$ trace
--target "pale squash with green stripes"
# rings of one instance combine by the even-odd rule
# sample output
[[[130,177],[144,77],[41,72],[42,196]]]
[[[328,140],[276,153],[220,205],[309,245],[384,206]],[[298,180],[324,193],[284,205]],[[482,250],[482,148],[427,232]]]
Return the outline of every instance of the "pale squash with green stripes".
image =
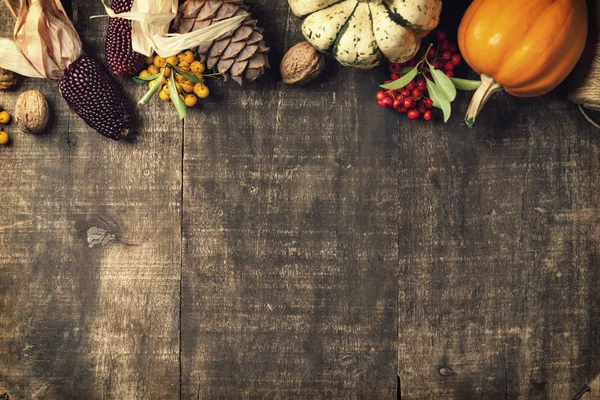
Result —
[[[438,26],[443,0],[288,0],[291,8],[295,15],[305,18],[302,25],[302,31],[305,37],[317,50],[325,52],[331,50],[336,59],[343,65],[359,68],[368,69],[378,65],[384,57],[393,62],[405,62],[416,54],[420,46],[421,39]]]

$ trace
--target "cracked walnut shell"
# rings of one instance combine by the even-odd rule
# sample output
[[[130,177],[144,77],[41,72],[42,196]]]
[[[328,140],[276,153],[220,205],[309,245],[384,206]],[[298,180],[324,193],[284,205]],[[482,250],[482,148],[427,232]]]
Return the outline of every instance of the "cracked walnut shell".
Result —
[[[17,100],[16,106],[15,119],[19,127],[23,132],[33,134],[42,132],[45,128],[49,119],[49,107],[46,99],[43,94],[36,90],[28,90],[20,95]]]
[[[20,76],[12,71],[0,68],[0,90],[5,90],[10,89],[14,87],[18,84],[20,80]]]
[[[284,83],[288,84],[297,85],[305,84],[319,76],[325,68],[326,63],[324,55],[320,53],[308,42],[301,42],[290,48],[283,58],[281,63],[280,70]]]

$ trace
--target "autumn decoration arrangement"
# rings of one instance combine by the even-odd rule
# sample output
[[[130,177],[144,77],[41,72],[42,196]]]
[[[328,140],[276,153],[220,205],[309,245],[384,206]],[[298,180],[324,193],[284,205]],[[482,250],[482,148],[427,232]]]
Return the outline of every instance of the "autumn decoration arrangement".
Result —
[[[443,111],[444,122],[447,122],[451,114],[451,102],[455,100],[457,93],[457,89],[466,90],[476,90],[480,85],[480,81],[472,81],[453,77],[455,68],[462,64],[462,59],[455,44],[450,43],[445,32],[439,30],[429,46],[405,63],[389,63],[390,80],[380,87],[384,88],[375,95],[379,105],[385,108],[392,108],[401,113],[405,113],[409,119],[414,120],[420,117],[429,122],[432,118],[431,108],[436,107]]]
[[[186,0],[181,6],[172,27],[175,32],[182,34],[193,32],[209,27],[223,20],[231,18],[242,18],[240,24],[215,40],[207,40],[190,49],[198,56],[198,60],[208,68],[223,76],[225,80],[231,79],[241,85],[252,82],[261,77],[270,66],[268,58],[269,48],[266,44],[263,37],[263,29],[258,26],[258,22],[253,19],[249,10],[242,0]]]
[[[113,139],[119,139],[131,122],[131,113],[120,85],[110,75],[108,70],[96,59],[83,54],[81,41],[72,23],[65,12],[59,0],[7,0],[7,5],[16,19],[14,35],[14,39],[0,39],[0,67],[14,71],[26,76],[47,79],[57,85],[61,94],[72,110],[80,116],[88,125],[102,134]]]
[[[307,41],[320,51],[332,51],[334,57],[343,65],[359,68],[368,69],[379,65],[384,57],[393,62],[405,62],[416,54],[420,46],[421,38],[425,36],[438,25],[442,6],[442,0],[420,0],[416,1],[396,0],[363,1],[356,0],[289,0],[289,5],[296,16],[306,17],[302,24],[302,32]]]
[[[320,52],[331,52],[339,64],[360,68],[372,68],[380,64],[387,58],[391,78],[376,95],[379,105],[405,114],[411,119],[432,120],[431,107],[441,109],[444,121],[449,120],[451,109],[450,105],[456,96],[456,90],[475,90],[465,121],[471,127],[486,101],[495,93],[503,90],[515,96],[524,97],[540,96],[556,88],[570,74],[583,52],[588,30],[588,18],[585,0],[561,0],[550,2],[543,0],[474,0],[466,12],[458,30],[458,46],[448,42],[444,32],[438,32],[432,37],[426,36],[438,26],[442,0],[342,0],[287,0],[295,15],[303,17],[302,32],[307,42]],[[284,59],[281,72],[285,83],[305,83],[320,73],[315,55],[305,48],[293,47]],[[458,78],[454,72],[463,60],[481,77],[476,81]],[[304,61],[298,60],[300,51],[307,55]],[[594,95],[600,104],[600,86]],[[304,65],[304,71],[297,70]],[[594,103],[588,99],[585,104]]]
[[[573,70],[584,52],[588,30],[586,0],[528,0],[473,0],[457,29],[458,43],[452,43],[445,32],[438,30],[443,0],[288,0],[291,11],[301,19],[301,30],[305,40],[291,47],[281,60],[280,71],[283,83],[303,86],[321,75],[328,65],[328,55],[344,66],[368,70],[381,65],[389,71],[390,79],[374,90],[379,105],[405,115],[411,120],[422,119],[430,122],[438,114],[446,123],[451,115],[451,104],[460,89],[474,92],[465,123],[472,126],[489,98],[496,92],[504,91],[518,97],[540,96],[556,88]],[[180,5],[178,0],[100,0],[105,8],[108,19],[105,47],[106,65],[91,55],[84,54],[78,33],[59,0],[5,0],[16,21],[12,38],[0,39],[0,90],[13,90],[19,83],[22,76],[47,79],[55,85],[72,110],[92,128],[110,139],[119,140],[127,135],[132,121],[132,106],[128,102],[117,77],[132,79],[147,88],[139,103],[145,105],[155,96],[172,105],[181,119],[210,95],[207,78],[230,80],[244,86],[259,79],[269,68],[269,49],[260,26],[243,0],[185,0]],[[27,91],[18,98],[14,119],[21,131],[34,134],[44,131],[49,119],[48,103],[39,91]],[[595,75],[599,61],[586,70],[580,64],[578,75],[582,76],[571,98],[583,107],[600,109],[600,77]],[[470,81],[456,75],[464,61],[481,77]],[[7,125],[12,119],[8,112],[0,110],[0,124]],[[1,129],[0,144],[9,143],[8,133]],[[595,54],[596,41],[585,53]],[[585,90],[590,85],[599,86],[594,90]]]
[[[482,84],[476,91],[467,113],[466,120],[467,125],[472,126],[485,103],[493,93],[504,90],[515,97],[535,97],[548,93],[564,81],[574,68],[583,53],[587,37],[588,27],[588,18],[586,0],[562,0],[549,2],[542,0],[529,0],[525,3],[521,0],[476,0],[466,11],[458,31],[459,47],[467,63],[481,76]]]
[[[187,110],[209,95],[209,90],[205,83],[204,76],[221,76],[241,83],[255,81],[269,66],[267,55],[269,50],[264,41],[261,30],[241,0],[187,0],[179,9],[177,0],[114,0],[109,4],[102,0],[109,18],[105,49],[106,62],[112,73],[98,60],[83,53],[81,41],[59,0],[5,0],[16,21],[13,37],[0,39],[0,89],[15,87],[19,77],[11,71],[30,77],[47,79],[58,86],[61,95],[72,109],[92,128],[110,139],[119,140],[127,135],[132,121],[131,107],[115,76],[135,77],[136,81],[149,85],[149,90],[139,103],[146,104],[155,93],[172,103],[182,119],[187,115]],[[214,75],[204,73],[207,64],[216,71]],[[4,134],[2,141],[9,141]]]

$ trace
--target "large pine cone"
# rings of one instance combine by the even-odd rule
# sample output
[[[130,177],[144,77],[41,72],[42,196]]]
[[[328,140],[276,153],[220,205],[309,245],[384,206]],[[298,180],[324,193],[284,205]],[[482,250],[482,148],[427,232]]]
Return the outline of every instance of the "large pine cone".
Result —
[[[269,66],[267,55],[269,49],[264,42],[261,28],[257,27],[257,21],[253,20],[242,0],[186,0],[179,8],[178,14],[172,28],[179,33],[186,33],[203,28],[226,18],[243,15],[247,16],[243,23],[235,30],[212,42],[201,45],[194,49],[199,56],[209,69],[215,69],[224,75],[225,79],[231,78],[241,85],[244,81],[252,82],[262,75]]]

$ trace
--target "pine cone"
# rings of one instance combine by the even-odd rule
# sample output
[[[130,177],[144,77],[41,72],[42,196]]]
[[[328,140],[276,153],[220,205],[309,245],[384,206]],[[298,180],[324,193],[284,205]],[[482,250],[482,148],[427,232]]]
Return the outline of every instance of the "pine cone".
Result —
[[[242,0],[186,0],[179,8],[178,15],[174,22],[173,29],[179,33],[186,33],[203,28],[226,18],[243,15],[247,16],[243,23],[235,30],[212,42],[201,45],[194,49],[200,59],[210,69],[214,69],[223,74],[226,81],[229,77],[242,85],[244,81],[252,82],[262,75],[269,66],[267,54],[269,49],[264,42],[261,28],[257,27],[257,21],[253,20]]]

